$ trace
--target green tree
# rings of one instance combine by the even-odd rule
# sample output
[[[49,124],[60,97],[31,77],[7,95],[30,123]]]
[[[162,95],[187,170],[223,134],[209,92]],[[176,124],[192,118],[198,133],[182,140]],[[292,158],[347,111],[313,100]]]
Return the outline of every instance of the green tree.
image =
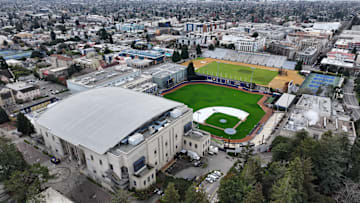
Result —
[[[8,69],[9,66],[8,65],[5,59],[1,56],[0,57],[0,69]]]
[[[194,67],[193,62],[190,62],[188,65],[187,70],[187,74],[188,80],[191,80],[196,76]]]
[[[180,54],[176,51],[175,50],[172,56],[172,61],[175,63],[181,60],[181,58]]]
[[[252,35],[253,38],[256,38],[260,35],[256,32],[254,32]]]
[[[19,170],[20,171],[24,170],[27,166],[27,165],[22,155],[17,149],[14,144],[10,143],[9,141],[4,138],[0,137],[0,182],[4,181],[10,178],[11,174],[15,171]]]
[[[52,41],[55,41],[56,39],[56,35],[54,31],[51,31],[50,33],[50,37]]]
[[[111,203],[130,203],[130,197],[131,197],[129,193],[126,191],[122,189],[117,189],[119,190],[116,190],[114,194],[113,194],[111,199]]]
[[[202,51],[200,45],[197,45],[196,47],[196,51],[197,55],[201,55],[202,53]]]
[[[32,51],[32,52],[30,57],[33,58],[43,58],[43,54],[39,51],[36,50]]]
[[[253,154],[254,152],[254,145],[249,142],[246,145],[241,148],[241,150],[240,157],[244,160],[245,164]]]
[[[210,44],[208,49],[212,51],[213,50],[215,49],[214,45],[212,44]]]
[[[301,61],[297,61],[297,63],[295,67],[295,70],[299,71],[303,70],[302,69],[303,62]]]
[[[3,108],[0,107],[0,124],[4,123],[9,121],[9,118],[6,112]]]
[[[18,112],[17,119],[17,130],[23,134],[25,135],[29,135],[34,132],[34,127],[30,121],[26,118],[24,114],[20,112],[19,114]]]
[[[348,177],[355,182],[359,182],[360,180],[360,139],[357,137],[352,147],[350,157],[350,163],[351,163],[348,174]],[[358,121],[357,122],[358,124]]]
[[[186,46],[182,46],[181,53],[181,58],[184,59],[185,59],[189,58],[188,49],[188,47]]]
[[[290,178],[291,179],[290,175],[286,175],[286,176],[277,181],[276,182],[273,186],[272,188],[271,201],[273,203],[291,203],[295,202],[295,198],[296,190],[292,187]]]
[[[262,186],[261,183],[257,183],[254,188],[250,191],[248,193],[245,198],[244,203],[261,203],[265,202],[265,198],[264,198],[262,190]]]
[[[187,190],[185,194],[185,203],[208,203],[209,201],[207,199],[206,194],[200,187],[197,192],[196,189],[196,187],[193,183]]]
[[[5,180],[5,185],[6,189],[10,192],[15,200],[19,202],[24,202],[29,201],[36,199],[38,194],[43,190],[44,183],[46,183],[50,177],[49,172],[47,167],[44,167],[37,163],[28,168],[23,171],[14,171],[10,177],[6,182]]]
[[[245,183],[243,179],[238,175],[235,176],[222,178],[220,182],[220,186],[218,192],[218,197],[221,203],[236,203],[241,202],[246,198],[246,194],[247,194],[252,190],[252,186]]]
[[[164,203],[180,203],[180,196],[178,192],[175,188],[175,184],[171,182],[172,183],[169,183],[164,193],[164,195],[161,199],[161,202]]]

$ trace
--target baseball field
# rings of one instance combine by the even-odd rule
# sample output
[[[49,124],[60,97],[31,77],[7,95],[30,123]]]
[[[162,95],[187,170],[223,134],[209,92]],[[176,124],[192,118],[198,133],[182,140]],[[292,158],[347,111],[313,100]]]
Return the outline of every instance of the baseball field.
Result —
[[[250,67],[232,64],[216,62],[212,62],[202,67],[197,69],[196,72],[208,75],[217,76],[224,78],[232,79],[237,80],[256,83],[257,84],[263,85],[267,85],[271,81],[278,75],[278,71],[272,70],[263,69],[259,69],[254,67]]]
[[[205,123],[200,124],[199,128],[207,131],[214,135],[225,138],[232,139],[241,139],[248,135],[265,114],[264,110],[256,103],[264,96],[261,95],[249,93],[230,88],[206,84],[193,84],[191,85],[184,86],[174,91],[164,95],[165,98],[181,102],[187,105],[195,111],[208,107],[221,106],[226,107],[230,107],[244,111],[249,114],[245,121],[241,122],[237,127],[236,124],[240,121],[236,118],[225,114],[214,114],[207,119]],[[235,126],[236,134],[232,135],[229,135],[224,132],[223,128],[230,128]],[[220,119],[224,119],[228,122],[226,124],[219,122]]]

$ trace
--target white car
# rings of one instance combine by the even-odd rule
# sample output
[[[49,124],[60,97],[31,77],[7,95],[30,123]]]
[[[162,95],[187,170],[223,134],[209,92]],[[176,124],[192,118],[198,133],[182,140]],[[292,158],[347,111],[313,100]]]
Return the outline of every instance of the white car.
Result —
[[[222,175],[221,172],[217,171],[214,171],[213,174],[215,174],[219,177],[223,176]]]
[[[213,183],[215,181],[211,178],[207,177],[205,180],[210,183]]]

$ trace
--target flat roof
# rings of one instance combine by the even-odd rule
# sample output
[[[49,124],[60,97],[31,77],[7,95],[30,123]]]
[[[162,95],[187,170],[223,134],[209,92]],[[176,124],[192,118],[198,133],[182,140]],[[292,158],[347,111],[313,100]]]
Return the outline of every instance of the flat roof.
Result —
[[[100,88],[92,89],[78,93],[63,100],[46,111],[36,120],[38,124],[48,129],[51,133],[60,138],[75,145],[79,145],[87,148],[99,154],[103,154],[120,142],[123,139],[154,118],[170,110],[179,106],[183,106],[184,104],[176,102],[159,97],[129,90],[121,88],[111,87]]]
[[[295,98],[296,96],[292,94],[284,93],[278,100],[275,104],[277,106],[281,107],[288,108]]]

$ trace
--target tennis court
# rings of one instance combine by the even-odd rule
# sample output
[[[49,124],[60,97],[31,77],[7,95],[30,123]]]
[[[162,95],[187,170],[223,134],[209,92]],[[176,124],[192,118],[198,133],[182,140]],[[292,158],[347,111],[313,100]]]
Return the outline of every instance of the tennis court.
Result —
[[[303,84],[302,87],[302,88],[311,90],[311,91],[315,93],[321,86],[334,86],[334,87],[338,85],[340,79],[341,78],[337,76],[325,75],[315,73],[311,73],[306,79]]]

